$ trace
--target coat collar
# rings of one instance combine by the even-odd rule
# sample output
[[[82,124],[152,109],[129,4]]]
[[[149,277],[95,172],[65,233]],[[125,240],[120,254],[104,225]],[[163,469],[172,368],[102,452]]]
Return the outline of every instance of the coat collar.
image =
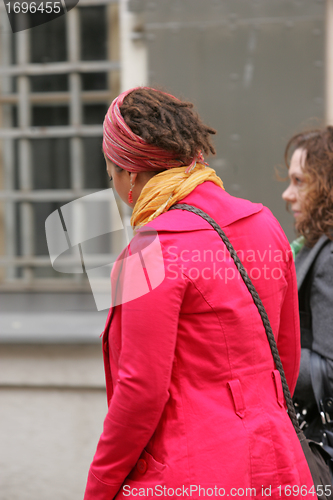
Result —
[[[187,196],[181,200],[181,203],[186,203],[200,208],[210,215],[220,226],[224,227],[238,220],[263,210],[263,205],[259,203],[253,203],[247,200],[237,198],[232,196],[210,181],[207,181],[198,186]],[[174,210],[162,214],[148,224],[138,230],[138,234],[147,231],[151,228],[155,231],[162,231],[179,232],[201,230],[213,230],[210,224],[200,217],[190,212],[178,210]],[[107,336],[110,324],[112,319],[114,308],[111,306],[106,323],[103,340],[107,343]]]
[[[298,254],[295,260],[296,271],[297,275],[297,282],[298,290],[300,290],[301,285],[302,285],[307,274],[312,264],[321,250],[326,244],[330,240],[326,235],[322,235],[315,245],[310,249],[304,247]]]
[[[210,181],[207,181],[198,186],[187,196],[181,200],[181,202],[198,207],[214,218],[219,225],[224,227],[238,220],[258,212],[262,210],[263,205],[259,203],[253,203],[247,200],[237,198],[232,196]],[[191,231],[203,229],[213,229],[206,221],[194,214],[189,212],[174,211],[163,213],[144,227],[147,231],[149,227],[159,231],[167,231],[178,232]]]

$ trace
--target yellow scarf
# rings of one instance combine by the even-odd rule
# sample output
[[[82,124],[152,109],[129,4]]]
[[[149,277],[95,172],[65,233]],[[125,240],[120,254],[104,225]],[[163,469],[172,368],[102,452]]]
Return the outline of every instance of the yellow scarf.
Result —
[[[224,189],[222,180],[216,174],[214,170],[198,162],[188,173],[184,172],[188,169],[188,166],[172,168],[161,172],[152,177],[144,186],[138,199],[134,207],[131,219],[131,224],[133,228],[138,228],[146,224],[161,214],[165,212],[173,205],[184,198],[199,185],[206,181],[212,181],[217,185]]]

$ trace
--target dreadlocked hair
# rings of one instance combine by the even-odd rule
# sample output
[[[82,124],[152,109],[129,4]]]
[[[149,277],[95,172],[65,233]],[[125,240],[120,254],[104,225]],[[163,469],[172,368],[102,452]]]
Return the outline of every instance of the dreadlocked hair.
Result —
[[[120,111],[126,123],[134,133],[144,139],[147,143],[168,151],[174,151],[185,163],[196,155],[199,150],[203,151],[206,155],[210,153],[215,154],[215,150],[210,139],[210,134],[216,134],[215,130],[203,124],[198,115],[192,110],[193,104],[189,102],[181,101],[158,90],[140,88],[134,90],[126,96],[120,108]]]

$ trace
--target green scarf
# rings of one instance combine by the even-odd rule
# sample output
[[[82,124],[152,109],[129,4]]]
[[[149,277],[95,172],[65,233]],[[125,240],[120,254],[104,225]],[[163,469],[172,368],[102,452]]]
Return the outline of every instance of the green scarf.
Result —
[[[299,252],[303,247],[305,243],[305,239],[304,236],[301,236],[299,237],[293,241],[292,242],[290,245],[293,255],[294,260]]]

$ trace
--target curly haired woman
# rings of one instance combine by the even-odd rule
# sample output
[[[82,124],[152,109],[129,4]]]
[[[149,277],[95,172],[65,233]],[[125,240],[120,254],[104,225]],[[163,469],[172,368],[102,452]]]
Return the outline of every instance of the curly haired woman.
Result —
[[[150,291],[132,300],[120,301],[110,309],[103,338],[108,407],[104,427],[88,477],[85,500],[107,500],[138,496],[180,496],[193,498],[254,495],[258,498],[287,498],[284,487],[296,486],[293,498],[311,498],[312,478],[295,432],[285,408],[280,377],[275,368],[262,320],[251,297],[220,237],[208,222],[192,212],[169,209],[180,201],[204,210],[221,226],[240,255],[268,313],[291,391],[296,387],[300,356],[296,277],[289,244],[279,224],[266,207],[227,195],[219,176],[204,161],[202,153],[215,153],[209,137],[216,131],[204,125],[192,109],[192,104],[151,88],[136,88],[123,93],[113,101],[105,118],[103,146],[108,172],[120,197],[134,209],[131,222],[137,231],[127,250],[127,256],[134,259],[140,249],[145,276],[151,277],[143,244],[152,231],[157,231],[163,254],[164,280],[157,286],[150,286]],[[130,284],[135,285],[132,272],[127,274]],[[127,265],[123,254],[121,264]]]
[[[299,303],[301,323],[301,358],[300,373],[295,392],[295,400],[303,411],[308,425],[303,429],[307,437],[322,442],[322,424],[316,401],[320,395],[318,391],[325,392],[319,397],[333,397],[333,222],[333,127],[329,126],[321,130],[313,130],[293,136],[288,143],[285,152],[285,161],[289,170],[290,184],[282,196],[290,207],[295,218],[295,227],[299,237],[291,244],[294,251],[299,294]],[[320,408],[333,421],[333,404],[331,408]]]

